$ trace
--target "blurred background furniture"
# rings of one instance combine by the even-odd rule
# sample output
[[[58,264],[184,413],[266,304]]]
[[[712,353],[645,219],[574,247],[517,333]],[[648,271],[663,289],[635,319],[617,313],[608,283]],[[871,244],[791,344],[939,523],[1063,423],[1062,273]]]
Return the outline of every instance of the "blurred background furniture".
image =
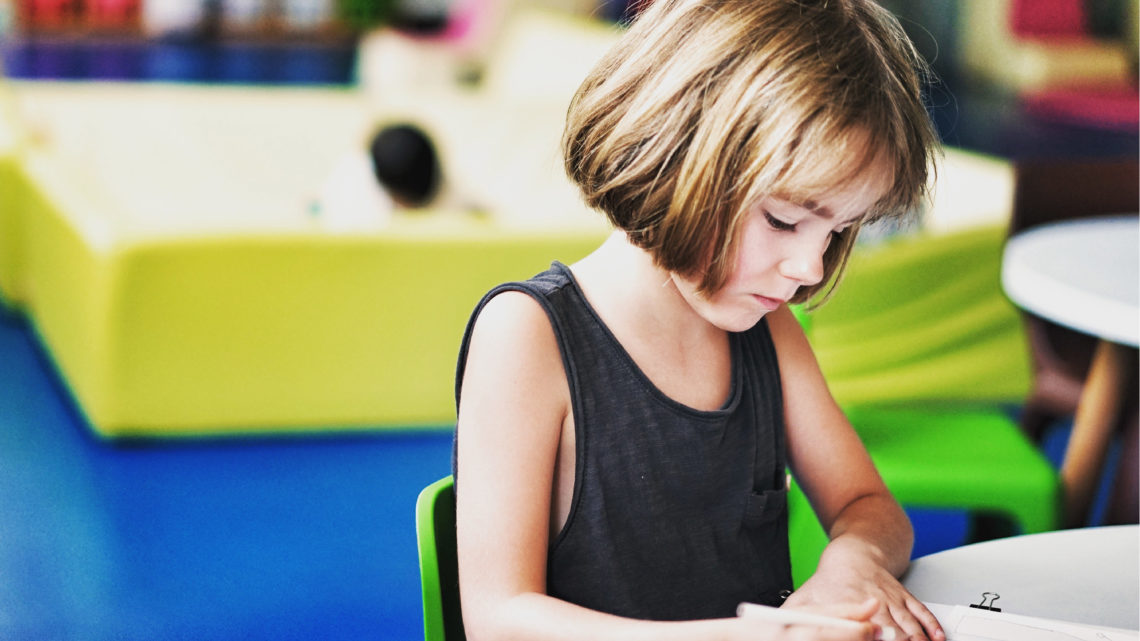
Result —
[[[1014,163],[1014,192],[1009,232],[1011,236],[1039,225],[1094,216],[1135,212],[1140,206],[1140,162],[1133,155],[1118,157],[1057,157],[1020,160]],[[1092,335],[1068,328],[1024,310],[1022,316],[1030,343],[1030,351],[1033,361],[1033,386],[1022,410],[1021,425],[1032,438],[1040,442],[1047,427],[1059,420],[1074,416],[1097,342]],[[1136,523],[1140,463],[1138,459],[1136,382],[1123,384],[1132,392],[1123,399],[1113,432],[1121,436],[1118,472],[1106,513],[1107,523]]]
[[[1007,301],[999,286],[1000,258],[1005,229],[986,225],[936,235],[918,231],[889,238],[880,243],[857,246],[849,264],[847,275],[832,298],[810,314],[810,339],[834,396],[843,406],[887,403],[966,400],[994,403],[1019,403],[1029,386],[1030,376],[1024,331],[1016,308]]]
[[[998,277],[1004,228],[991,227],[938,235],[917,233],[890,238],[875,246],[858,248],[849,265],[849,276],[830,301],[812,312],[798,312],[834,395],[848,415],[887,484],[904,507],[963,509],[974,516],[1001,517],[1008,532],[1040,532],[1057,526],[1059,490],[1057,474],[1040,450],[1023,435],[1008,408],[1024,396],[1028,386],[1028,357],[1017,311],[1002,294]],[[794,578],[798,584],[810,576],[828,540],[798,486],[794,486],[788,503]]]
[[[959,6],[962,65],[975,77],[996,84],[1021,90],[1039,90],[1078,83],[1123,85],[1133,73],[1135,36],[1128,37],[1127,27],[1118,37],[1107,37],[1094,33],[1086,0],[960,0]],[[1128,19],[1135,31],[1135,11],[1128,7],[1121,10],[1130,12]]]
[[[1011,236],[1039,225],[1060,221],[1096,216],[1134,212],[1140,207],[1140,163],[1135,158],[1103,159],[1078,158],[1074,159],[1028,160],[1015,163],[1013,204],[1009,230]],[[1032,438],[1040,440],[1044,428],[1051,422],[1074,413],[1096,342],[1095,337],[1066,327],[1026,311],[1022,311],[1033,363],[1033,385],[1022,412],[1021,425]]]
[[[1062,390],[1079,389],[1078,399],[1056,393],[1054,388],[1038,386],[1027,404],[1034,408],[1045,406],[1045,418],[1071,413],[1073,422],[1061,469],[1065,492],[1065,524],[1078,527],[1087,521],[1096,484],[1101,476],[1111,440],[1131,423],[1127,431],[1135,432],[1137,347],[1140,336],[1140,314],[1138,310],[1140,222],[1135,214],[1075,219],[1043,225],[1012,235],[1003,254],[1002,286],[1013,301],[1033,314],[1030,323],[1042,323],[1045,318],[1096,338],[1095,348],[1083,352],[1069,351],[1082,367],[1070,366],[1062,373],[1037,377],[1046,381],[1084,374]],[[1125,433],[1116,485],[1124,504],[1115,506],[1113,517],[1136,523],[1136,436]],[[1039,422],[1043,418],[1035,413],[1031,418]],[[1042,341],[1047,349],[1053,344]]]
[[[375,124],[365,102],[353,93],[331,88],[222,87],[115,83],[27,82],[10,85],[0,126],[16,139],[0,179],[10,189],[0,210],[0,301],[27,314],[95,433],[108,438],[366,430],[446,425],[454,421],[453,369],[464,325],[479,296],[499,282],[526,278],[547,268],[554,256],[572,262],[599,245],[609,226],[573,198],[550,196],[542,223],[529,225],[464,210],[394,211],[377,206],[349,213],[326,210],[321,190],[342,161],[364,146]]]

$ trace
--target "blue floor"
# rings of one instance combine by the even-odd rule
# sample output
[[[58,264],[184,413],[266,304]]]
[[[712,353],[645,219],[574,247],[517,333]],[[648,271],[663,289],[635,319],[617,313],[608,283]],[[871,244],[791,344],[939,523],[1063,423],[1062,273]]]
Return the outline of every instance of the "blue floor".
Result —
[[[77,414],[23,320],[0,311],[0,639],[119,640],[200,639],[422,639],[419,583],[414,534],[414,502],[420,488],[449,472],[450,432],[374,436],[109,445],[94,438]]]

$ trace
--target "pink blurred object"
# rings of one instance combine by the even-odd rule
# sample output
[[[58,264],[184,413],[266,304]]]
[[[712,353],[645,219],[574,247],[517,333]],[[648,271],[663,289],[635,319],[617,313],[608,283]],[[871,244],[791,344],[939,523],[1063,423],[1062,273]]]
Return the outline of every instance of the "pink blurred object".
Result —
[[[454,3],[452,13],[445,29],[440,36],[442,40],[461,41],[471,36],[478,28],[478,24],[482,17],[481,12],[487,11],[485,3],[474,0],[468,0]]]
[[[1066,87],[1027,92],[1020,97],[1026,112],[1041,119],[1113,131],[1132,132],[1140,130],[1140,93],[1135,86],[1123,84],[1116,86]]]
[[[98,28],[133,28],[138,26],[140,13],[140,0],[88,0],[88,22]]]
[[[69,26],[78,19],[78,7],[68,0],[24,0],[17,5],[18,13],[23,24],[33,30],[41,28],[54,29]]]
[[[1012,0],[1010,7],[1010,27],[1015,36],[1025,38],[1084,38],[1089,36],[1087,12],[1083,0]]]

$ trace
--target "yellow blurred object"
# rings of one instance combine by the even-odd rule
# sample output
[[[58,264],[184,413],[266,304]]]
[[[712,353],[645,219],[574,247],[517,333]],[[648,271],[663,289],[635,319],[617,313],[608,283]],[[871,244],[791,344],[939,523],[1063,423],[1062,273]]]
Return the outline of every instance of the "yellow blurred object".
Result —
[[[1034,90],[1080,83],[1085,84],[1098,83],[1123,84],[1134,76],[1131,65],[1136,55],[1129,48],[1130,40],[1117,41],[1093,38],[1018,38],[1010,28],[1011,0],[964,0],[960,5],[959,33],[962,39],[960,45],[965,69],[977,78],[1016,90]]]
[[[350,228],[326,226],[312,204],[327,173],[347,150],[363,145],[372,119],[355,95],[346,90],[56,83],[17,83],[13,88],[20,114],[35,118],[49,137],[18,153],[0,157],[0,287],[6,301],[24,309],[94,431],[105,437],[190,435],[368,429],[451,424],[454,420],[453,379],[458,346],[467,317],[482,293],[499,282],[530,277],[557,259],[572,262],[598,245],[608,232],[600,215],[595,226],[517,228],[464,212],[411,212]]]
[[[18,213],[23,196],[24,183],[19,165],[24,136],[22,124],[15,111],[14,99],[9,84],[0,80],[0,303],[13,303],[22,295],[17,291],[16,272],[20,263],[21,245],[21,233]]]
[[[981,227],[1003,227],[1008,225],[1012,210],[1014,175],[1012,161],[960,148],[946,146],[930,185],[932,196],[929,208],[921,214],[921,230],[931,234],[951,234]]]
[[[845,277],[832,299],[811,314],[811,343],[833,394],[841,405],[947,402],[1018,403],[1025,398],[1031,380],[1029,348],[1018,310],[1007,299],[1000,285],[1001,250],[1007,233],[1005,225],[976,227],[943,234],[917,233],[853,252]]]

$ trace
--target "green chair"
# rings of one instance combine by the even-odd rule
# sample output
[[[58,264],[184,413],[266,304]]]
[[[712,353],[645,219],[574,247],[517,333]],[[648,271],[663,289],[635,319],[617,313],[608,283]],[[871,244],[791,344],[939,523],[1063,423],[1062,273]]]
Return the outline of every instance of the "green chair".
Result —
[[[1000,263],[1004,229],[986,228],[938,236],[917,234],[858,249],[851,259],[848,278],[825,305],[809,313],[794,309],[804,326],[831,390],[851,421],[891,491],[905,507],[962,509],[974,516],[996,517],[1024,533],[1051,530],[1059,523],[1060,484],[1055,469],[1023,433],[1005,407],[1023,401],[1029,388],[1029,356],[1019,316],[1000,289]],[[801,490],[794,484],[789,499],[789,527],[795,583],[802,584],[814,571],[827,538]]]
[[[1000,283],[1001,254],[1006,235],[1005,227],[993,226],[937,235],[917,233],[865,247],[857,246],[849,263],[847,275],[830,301],[811,313],[810,339],[832,391],[842,405],[943,401],[1022,404],[1031,387],[1031,356],[1020,313],[1005,296]]]
[[[466,638],[461,613],[458,583],[454,480],[452,476],[448,476],[425,487],[418,496],[416,508],[416,528],[423,603],[425,641],[462,641]]]

